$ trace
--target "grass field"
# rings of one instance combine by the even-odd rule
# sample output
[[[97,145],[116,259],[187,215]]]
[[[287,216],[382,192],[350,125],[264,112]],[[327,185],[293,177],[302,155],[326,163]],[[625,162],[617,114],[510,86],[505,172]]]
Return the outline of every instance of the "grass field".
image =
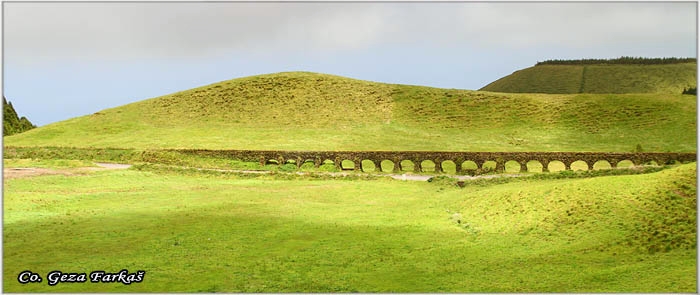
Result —
[[[693,96],[677,94],[584,94],[556,95],[538,94],[512,94],[375,83],[322,74],[291,72],[250,77],[226,81],[135,103],[56,123],[5,138],[5,146],[45,146],[149,149],[170,148],[311,150],[429,150],[452,151],[599,151],[632,152],[639,143],[645,151],[696,152],[697,129],[696,120],[697,101]]]
[[[697,87],[697,63],[682,63],[680,64],[645,65],[539,65],[517,71],[512,74],[491,83],[479,89],[485,91],[516,93],[547,93],[558,94],[593,93],[652,93],[681,94],[685,88]]]
[[[552,180],[524,179],[504,183],[481,181],[461,189],[448,182],[407,182],[378,179],[373,180],[313,179],[280,175],[242,176],[212,173],[182,173],[165,170],[135,170],[95,172],[84,176],[57,175],[5,180],[4,213],[4,292],[499,292],[696,292],[696,171],[694,163],[650,174]],[[131,284],[63,283],[50,288],[46,283],[21,285],[14,280],[21,271],[30,270],[43,276],[55,269],[70,272],[146,270],[144,282]]]
[[[281,150],[566,151],[655,152],[697,152],[696,96],[664,93],[628,94],[536,94],[487,92],[376,83],[314,73],[290,72],[235,79],[121,106],[4,137],[4,167],[9,168],[37,167],[33,173],[16,173],[3,179],[3,292],[573,292],[697,292],[697,175],[695,163],[676,166],[552,173],[527,173],[526,177],[470,180],[460,185],[444,174],[423,182],[398,181],[372,173],[328,174],[339,170],[332,164],[301,166],[308,175],[298,175],[295,164],[268,165],[160,150],[166,148]],[[142,283],[63,283],[48,287],[47,274],[52,270],[89,274],[94,271],[120,272],[147,271]],[[552,90],[604,88],[605,73],[598,73],[602,80],[586,79],[586,84],[548,83]],[[19,284],[16,276],[27,269],[44,277],[41,283]],[[557,78],[597,71],[592,65],[581,70],[558,65]],[[93,162],[136,163],[129,170],[105,170]],[[268,170],[266,175],[214,170]],[[671,90],[650,76],[645,79]]]

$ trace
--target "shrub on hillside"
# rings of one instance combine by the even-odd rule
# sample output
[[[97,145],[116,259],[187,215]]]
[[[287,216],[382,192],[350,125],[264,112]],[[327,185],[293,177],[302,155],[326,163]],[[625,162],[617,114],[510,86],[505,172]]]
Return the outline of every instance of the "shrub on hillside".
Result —
[[[697,95],[696,87],[691,87],[689,88],[684,88],[683,92],[681,93],[684,94]]]
[[[3,135],[6,136],[14,134],[23,132],[31,129],[36,128],[26,117],[19,118],[12,104],[6,101],[5,97],[3,97]]]

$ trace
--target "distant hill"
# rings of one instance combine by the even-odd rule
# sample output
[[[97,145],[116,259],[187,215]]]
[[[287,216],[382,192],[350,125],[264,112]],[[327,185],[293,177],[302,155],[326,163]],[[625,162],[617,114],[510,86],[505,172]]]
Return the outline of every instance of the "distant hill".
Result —
[[[511,94],[380,83],[324,74],[304,72],[285,72],[233,79],[137,102],[48,125],[5,138],[5,146],[52,146],[132,148],[137,149],[170,148],[309,150],[420,150],[465,151],[633,151],[638,144],[646,151],[668,151],[691,152],[696,150],[696,99],[680,93],[671,94]]]
[[[681,93],[686,89],[697,87],[697,63],[695,58],[676,58],[654,59],[622,57],[618,59],[552,60],[541,62],[532,67],[517,71],[512,74],[493,82],[480,89],[486,91],[512,93],[543,93],[558,94],[591,93]]]
[[[20,133],[37,127],[31,123],[25,116],[19,118],[16,112],[11,103],[8,103],[4,96],[3,99],[3,136],[14,135],[12,134]]]

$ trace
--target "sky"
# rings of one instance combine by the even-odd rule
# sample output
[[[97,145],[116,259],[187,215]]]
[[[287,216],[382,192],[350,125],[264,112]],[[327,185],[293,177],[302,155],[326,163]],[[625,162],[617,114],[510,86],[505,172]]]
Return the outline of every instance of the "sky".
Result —
[[[649,57],[697,57],[697,2],[526,2],[391,3],[353,2],[284,3],[216,2],[88,2],[57,3],[43,2],[3,2],[2,37],[3,94],[20,114],[39,126],[158,96],[226,80],[253,75],[289,71],[310,71],[380,82],[475,90],[513,72],[550,59],[615,58],[622,56]]]

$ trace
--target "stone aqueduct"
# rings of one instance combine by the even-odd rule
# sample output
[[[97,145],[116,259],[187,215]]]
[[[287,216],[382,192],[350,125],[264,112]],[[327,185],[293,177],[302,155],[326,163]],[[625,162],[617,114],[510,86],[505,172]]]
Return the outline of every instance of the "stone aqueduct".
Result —
[[[682,163],[696,161],[696,153],[615,153],[593,152],[439,152],[417,151],[273,151],[233,150],[175,150],[182,153],[206,156],[226,157],[243,161],[258,162],[263,165],[273,160],[281,164],[293,159],[298,167],[307,162],[312,161],[317,168],[328,160],[332,161],[337,168],[341,168],[342,161],[348,160],[354,162],[354,170],[362,170],[362,161],[367,160],[372,161],[377,170],[381,170],[381,161],[390,160],[394,165],[393,172],[398,173],[402,171],[401,162],[409,159],[413,164],[413,172],[422,172],[421,163],[425,160],[431,160],[435,165],[434,172],[443,172],[442,163],[446,161],[452,161],[455,165],[457,174],[463,174],[462,164],[466,161],[472,161],[481,169],[488,160],[496,163],[495,170],[500,172],[505,171],[505,162],[514,161],[520,164],[520,171],[527,171],[527,163],[534,160],[542,164],[542,172],[547,172],[549,162],[558,161],[564,163],[566,171],[571,169],[571,164],[577,161],[582,161],[586,163],[589,170],[593,169],[594,164],[599,161],[607,161],[613,169],[623,160],[628,160],[637,165],[653,162],[662,165],[677,162]]]

